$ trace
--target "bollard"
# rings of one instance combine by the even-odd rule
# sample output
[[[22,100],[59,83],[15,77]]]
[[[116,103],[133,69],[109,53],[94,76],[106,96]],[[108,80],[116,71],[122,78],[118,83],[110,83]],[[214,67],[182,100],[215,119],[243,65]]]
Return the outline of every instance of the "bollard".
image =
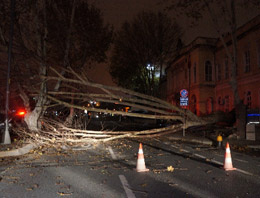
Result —
[[[219,134],[217,138],[218,146],[219,147],[223,146],[222,145],[222,143],[223,139],[221,135]]]

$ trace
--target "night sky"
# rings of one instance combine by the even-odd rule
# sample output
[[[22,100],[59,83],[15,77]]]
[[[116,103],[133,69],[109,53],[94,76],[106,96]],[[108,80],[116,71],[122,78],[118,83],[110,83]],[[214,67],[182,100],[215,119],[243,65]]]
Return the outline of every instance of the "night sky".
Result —
[[[89,4],[93,4],[100,9],[103,14],[104,19],[106,23],[112,24],[117,31],[123,22],[127,21],[131,21],[139,12],[144,11],[163,11],[166,5],[157,4],[163,0],[89,0]],[[184,15],[177,18],[178,25],[179,24],[183,31],[182,40],[184,44],[188,44],[198,36],[207,37],[218,37],[216,32],[213,27],[212,23],[209,16],[204,17],[197,26],[191,27],[187,24],[190,24],[188,19]],[[92,76],[94,81],[111,85],[112,81],[108,73],[108,64],[102,64],[93,71],[93,66],[88,72]],[[252,10],[251,9],[249,13],[247,10],[239,10],[238,14],[237,12],[238,26],[239,26],[245,23],[254,17],[258,14],[260,14],[258,9],[257,11]],[[103,78],[95,77],[97,72],[104,72],[102,74]],[[172,11],[171,13],[167,13],[172,17],[176,17]]]
[[[139,12],[144,11],[163,11],[165,7],[167,1],[159,0],[89,0],[89,3],[93,4],[100,9],[103,14],[105,21],[113,25],[116,29],[120,28],[121,24],[127,20],[133,19]],[[207,16],[199,22],[198,26],[193,27],[189,27],[189,22],[185,16],[181,16],[176,18],[179,24],[183,29],[183,41],[187,44],[191,41],[198,36],[213,37],[218,37],[213,27],[209,16]],[[251,19],[257,15],[257,13],[260,14],[259,9],[258,11],[250,9],[250,13],[248,10],[239,10],[237,14],[238,22],[238,26],[242,25],[242,24]],[[173,12],[167,13],[173,17],[176,17]],[[164,2],[165,4],[159,3]]]

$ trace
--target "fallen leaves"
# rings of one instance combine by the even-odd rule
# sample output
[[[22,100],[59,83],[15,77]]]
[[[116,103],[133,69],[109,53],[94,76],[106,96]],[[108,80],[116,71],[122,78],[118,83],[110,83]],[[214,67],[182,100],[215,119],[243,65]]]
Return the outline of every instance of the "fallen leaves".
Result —
[[[57,192],[57,194],[59,194],[61,196],[68,196],[73,194],[70,192],[69,193],[63,192]]]
[[[172,166],[168,166],[167,169],[167,171],[172,172],[174,171],[174,168]]]
[[[31,177],[35,175],[35,173],[30,173],[29,176]]]
[[[26,188],[27,191],[31,191],[37,188],[39,188],[39,184],[35,184],[37,183],[33,184],[33,185]]]

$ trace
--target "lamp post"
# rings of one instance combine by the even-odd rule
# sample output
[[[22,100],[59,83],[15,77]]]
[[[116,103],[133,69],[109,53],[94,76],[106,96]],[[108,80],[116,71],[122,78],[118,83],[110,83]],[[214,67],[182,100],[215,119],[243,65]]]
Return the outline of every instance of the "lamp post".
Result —
[[[11,55],[13,38],[14,24],[15,4],[15,0],[11,0],[11,19],[10,30],[9,39],[8,56],[8,60],[7,77],[6,94],[5,112],[6,119],[5,120],[5,132],[3,136],[3,143],[6,144],[10,144],[11,142],[11,140],[9,130],[8,116],[9,108],[9,96],[10,90],[9,92],[10,86],[10,73],[11,59]]]

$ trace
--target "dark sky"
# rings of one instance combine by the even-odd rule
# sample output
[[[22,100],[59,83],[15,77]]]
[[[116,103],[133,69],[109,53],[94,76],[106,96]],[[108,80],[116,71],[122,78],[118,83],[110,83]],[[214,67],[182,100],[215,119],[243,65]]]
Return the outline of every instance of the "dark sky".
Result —
[[[161,8],[163,7],[158,5],[158,0],[89,0],[90,3],[94,3],[98,8],[100,8],[104,15],[106,21],[113,24],[115,28],[119,28],[122,22],[131,19],[137,15],[140,12],[144,10],[150,10],[154,11],[163,9]]]
[[[116,29],[120,28],[121,24],[127,20],[133,19],[139,12],[144,11],[162,11],[165,7],[166,4],[159,4],[159,2],[168,2],[164,0],[89,0],[89,2],[94,4],[96,7],[100,8],[104,16],[106,22],[113,24]],[[217,37],[217,35],[213,28],[212,23],[208,15],[204,19],[200,21],[199,25],[192,28],[189,27],[189,22],[185,16],[181,17],[177,18],[179,24],[183,30],[183,39],[184,43],[188,44],[195,38],[198,36],[213,37]],[[256,15],[256,11],[260,15],[259,8],[258,11],[250,9],[250,11],[246,10],[241,10],[237,13],[238,19],[238,26],[244,23]],[[174,16],[173,12],[167,14]]]
[[[119,29],[122,23],[128,20],[128,21],[134,18],[139,12],[144,11],[161,11],[164,9],[164,5],[157,3],[165,0],[89,0],[89,3],[93,3],[96,7],[100,9],[104,16],[105,22],[112,24],[115,28],[115,30]],[[185,44],[188,44],[198,36],[211,37],[217,37],[216,30],[215,32],[211,21],[208,16],[201,20],[198,26],[191,28],[187,25],[189,22],[185,16],[178,18],[178,21],[177,21],[183,30],[183,35],[182,39]],[[100,64],[99,68],[94,66],[90,68],[88,72],[92,78],[96,82],[103,83],[111,85],[112,81],[108,71],[108,64]],[[238,12],[238,17],[239,19],[238,24],[239,26],[258,14],[260,14],[259,10],[256,11],[250,10],[250,12],[242,10]],[[102,74],[102,78],[98,75],[95,74],[100,73]],[[173,13],[170,14],[173,16]]]

